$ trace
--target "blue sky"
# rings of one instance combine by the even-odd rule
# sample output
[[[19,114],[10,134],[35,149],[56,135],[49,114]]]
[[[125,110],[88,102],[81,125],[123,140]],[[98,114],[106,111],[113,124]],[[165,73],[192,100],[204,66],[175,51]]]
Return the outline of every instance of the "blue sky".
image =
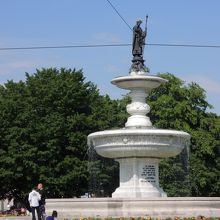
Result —
[[[121,44],[132,43],[132,32],[110,6],[106,0],[40,0],[36,1],[24,0],[0,0],[0,48],[10,47],[46,46],[69,45],[105,44]],[[220,0],[214,0],[165,0],[110,0],[129,25],[133,27],[137,19],[145,20],[145,15],[149,14],[147,43],[189,44],[220,45]],[[111,79],[118,76],[127,75],[131,62],[131,47],[107,47],[103,48],[82,48],[35,50],[0,51],[0,84],[12,79],[16,81],[25,79],[25,72],[34,73],[36,68],[49,67],[61,67],[83,69],[87,81],[92,81],[100,90],[101,94],[108,94],[113,98],[121,98],[126,92],[110,84]],[[150,69],[151,75],[160,72],[169,72],[187,82],[195,81],[206,90],[208,102],[215,107],[211,111],[215,112],[220,115],[220,48],[190,48],[145,46],[145,63]]]

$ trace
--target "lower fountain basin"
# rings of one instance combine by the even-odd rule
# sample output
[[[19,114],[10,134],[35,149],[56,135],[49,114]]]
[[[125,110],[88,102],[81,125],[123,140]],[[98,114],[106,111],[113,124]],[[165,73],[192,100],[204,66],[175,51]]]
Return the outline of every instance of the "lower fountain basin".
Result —
[[[109,130],[97,132],[93,133],[88,136],[88,144],[90,147],[93,146],[98,154],[104,157],[111,158],[122,158],[135,157],[160,158],[171,157],[175,156],[181,152],[185,146],[189,144],[190,139],[190,135],[186,132],[173,130],[154,129],[139,129],[136,128],[132,129],[127,129]]]

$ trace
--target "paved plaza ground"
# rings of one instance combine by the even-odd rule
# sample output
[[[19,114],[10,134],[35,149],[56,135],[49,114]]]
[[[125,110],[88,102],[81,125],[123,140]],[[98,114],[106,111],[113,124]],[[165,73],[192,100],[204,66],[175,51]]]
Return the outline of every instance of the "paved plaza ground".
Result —
[[[10,216],[8,217],[0,217],[0,220],[30,220],[33,218],[30,216],[12,216],[14,217]]]

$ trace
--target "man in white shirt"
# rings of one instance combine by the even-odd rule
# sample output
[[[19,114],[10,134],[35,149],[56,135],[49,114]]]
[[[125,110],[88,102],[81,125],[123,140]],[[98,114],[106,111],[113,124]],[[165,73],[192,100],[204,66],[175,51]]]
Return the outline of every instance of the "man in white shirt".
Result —
[[[32,215],[32,220],[36,220],[35,213],[35,209],[37,212],[38,220],[41,220],[39,206],[39,202],[41,198],[40,194],[34,189],[32,189],[32,190],[29,194],[28,200],[30,204]]]

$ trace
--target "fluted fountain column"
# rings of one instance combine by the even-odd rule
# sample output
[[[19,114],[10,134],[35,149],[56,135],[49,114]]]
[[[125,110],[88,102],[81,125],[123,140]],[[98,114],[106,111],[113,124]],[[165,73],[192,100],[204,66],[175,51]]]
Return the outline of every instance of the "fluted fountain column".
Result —
[[[152,125],[151,121],[150,121],[149,117],[146,116],[146,114],[150,112],[150,107],[145,101],[147,96],[146,92],[144,88],[133,88],[129,94],[132,100],[131,104],[128,104],[126,108],[128,113],[131,115],[128,119],[125,125],[125,127],[129,128],[130,127],[151,127]]]

